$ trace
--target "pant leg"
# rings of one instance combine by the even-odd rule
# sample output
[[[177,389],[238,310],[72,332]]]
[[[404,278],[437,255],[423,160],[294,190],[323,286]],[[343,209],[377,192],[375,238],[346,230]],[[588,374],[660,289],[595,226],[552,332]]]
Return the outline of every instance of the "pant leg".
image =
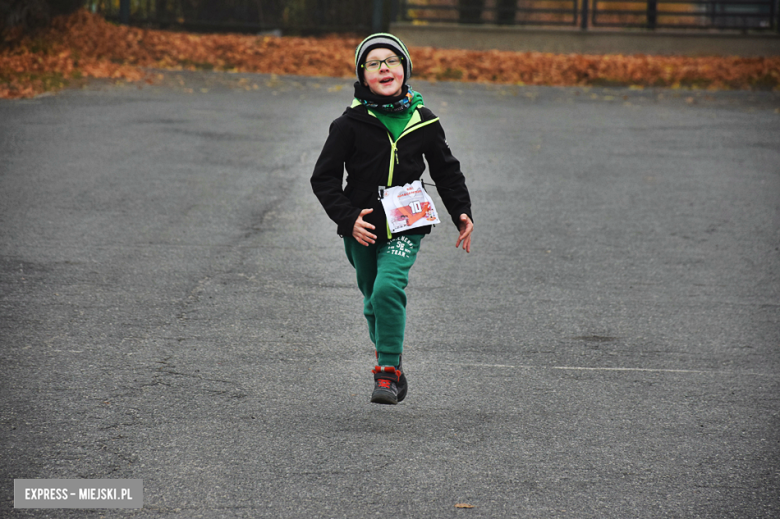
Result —
[[[347,257],[356,270],[358,286],[364,297],[364,315],[368,323],[369,335],[376,348],[380,365],[398,365],[398,356],[402,353],[406,318],[406,299],[405,289],[408,284],[409,272],[415,261],[423,235],[398,236],[388,242],[381,242],[366,247],[359,244],[351,237],[344,238]]]
[[[403,349],[405,331],[407,299],[405,289],[408,284],[410,270],[415,262],[423,235],[410,235],[397,237],[379,246],[377,262],[377,274],[371,299],[376,318],[375,325],[376,346],[379,365],[388,365],[397,366]]]
[[[376,346],[375,321],[375,316],[371,298],[374,290],[374,284],[377,274],[377,256],[378,244],[370,244],[367,246],[360,245],[352,236],[344,236],[345,251],[350,264],[356,269],[356,278],[358,287],[364,298],[364,307],[363,312],[368,324],[369,337],[372,343]]]

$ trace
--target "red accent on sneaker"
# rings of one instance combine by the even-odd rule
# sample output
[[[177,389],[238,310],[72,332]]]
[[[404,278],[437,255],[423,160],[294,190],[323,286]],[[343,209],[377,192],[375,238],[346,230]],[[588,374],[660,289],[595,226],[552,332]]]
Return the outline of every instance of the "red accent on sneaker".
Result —
[[[379,379],[378,381],[377,379],[377,384],[379,387],[386,388],[390,388],[391,381],[389,380],[383,379]]]

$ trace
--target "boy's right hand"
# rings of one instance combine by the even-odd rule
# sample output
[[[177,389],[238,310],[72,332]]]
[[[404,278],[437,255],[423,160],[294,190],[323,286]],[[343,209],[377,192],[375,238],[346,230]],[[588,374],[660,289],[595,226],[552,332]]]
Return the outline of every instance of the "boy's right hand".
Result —
[[[363,209],[355,222],[353,226],[353,237],[357,240],[359,244],[366,246],[370,244],[374,244],[377,236],[368,231],[370,230],[374,230],[375,226],[363,220],[363,216],[373,212],[373,209]]]

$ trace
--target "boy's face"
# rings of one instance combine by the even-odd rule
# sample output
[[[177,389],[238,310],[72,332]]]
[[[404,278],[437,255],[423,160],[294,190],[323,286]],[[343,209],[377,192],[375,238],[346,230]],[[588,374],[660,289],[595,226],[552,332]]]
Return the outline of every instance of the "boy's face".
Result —
[[[364,69],[364,85],[368,87],[374,94],[382,96],[395,97],[400,95],[402,90],[404,75],[404,68],[403,64],[391,68],[385,63],[381,63],[379,69],[372,71]],[[370,51],[366,58],[366,61],[377,60],[384,60],[391,56],[396,56],[395,52],[389,49],[383,48],[377,48]]]

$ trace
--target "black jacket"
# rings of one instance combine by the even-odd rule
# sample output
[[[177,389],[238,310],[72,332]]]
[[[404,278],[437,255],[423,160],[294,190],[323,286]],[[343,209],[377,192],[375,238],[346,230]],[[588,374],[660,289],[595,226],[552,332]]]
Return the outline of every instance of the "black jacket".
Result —
[[[456,226],[462,212],[472,218],[470,198],[459,162],[451,153],[442,127],[437,117],[425,107],[419,106],[406,129],[395,143],[383,124],[362,105],[356,102],[331,124],[328,137],[315,167],[311,180],[313,190],[331,219],[338,224],[337,233],[343,236],[351,236],[354,223],[363,209],[374,208],[373,212],[363,218],[376,227],[374,232],[380,239],[387,238],[387,222],[378,191],[379,186],[388,186],[388,178],[392,168],[392,186],[401,186],[420,179],[425,169],[424,156],[430,167],[430,175],[447,210]],[[398,234],[425,234],[431,231],[430,225]],[[347,172],[346,187],[342,188],[344,168]]]

